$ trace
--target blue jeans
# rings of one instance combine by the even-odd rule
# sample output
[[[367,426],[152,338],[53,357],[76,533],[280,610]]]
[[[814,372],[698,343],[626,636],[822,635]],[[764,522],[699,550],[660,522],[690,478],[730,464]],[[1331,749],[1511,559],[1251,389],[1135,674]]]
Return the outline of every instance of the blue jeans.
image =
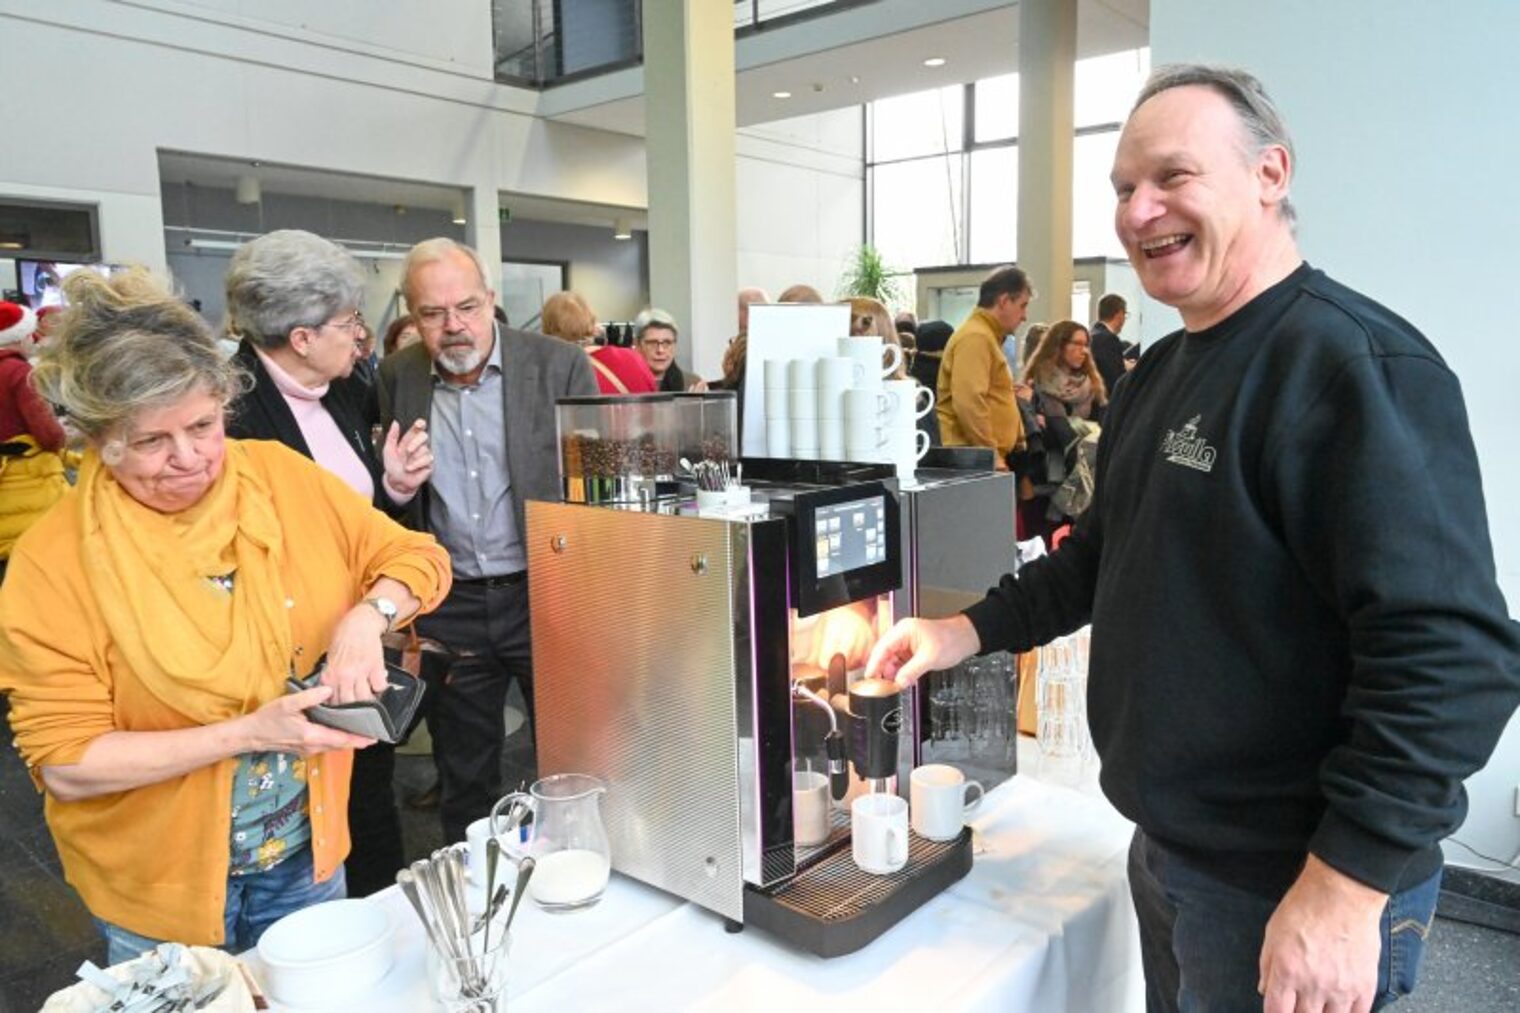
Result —
[[[267,928],[286,914],[322,902],[345,898],[346,887],[342,866],[324,883],[313,883],[313,864],[310,846],[301,849],[267,871],[228,878],[225,907],[225,941],[220,948],[231,953],[240,953],[254,946]],[[107,943],[107,960],[110,965],[135,958],[163,942],[134,933],[118,925],[95,918],[95,924]]]
[[[1266,925],[1291,881],[1283,882],[1275,897],[1230,884],[1137,829],[1131,846],[1128,866],[1131,890],[1139,921],[1148,1013],[1260,1013],[1264,1002],[1257,992],[1259,961]],[[1381,922],[1382,948],[1374,1010],[1412,992],[1438,898],[1441,876],[1439,871],[1426,881],[1390,897]]]

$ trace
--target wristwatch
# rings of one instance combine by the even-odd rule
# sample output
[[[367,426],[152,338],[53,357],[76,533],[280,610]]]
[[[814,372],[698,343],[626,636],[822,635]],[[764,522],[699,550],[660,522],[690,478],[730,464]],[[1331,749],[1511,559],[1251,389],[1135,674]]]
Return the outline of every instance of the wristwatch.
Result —
[[[363,603],[371,606],[386,620],[386,632],[390,632],[394,627],[399,614],[399,610],[396,604],[386,597],[377,596],[364,599]]]

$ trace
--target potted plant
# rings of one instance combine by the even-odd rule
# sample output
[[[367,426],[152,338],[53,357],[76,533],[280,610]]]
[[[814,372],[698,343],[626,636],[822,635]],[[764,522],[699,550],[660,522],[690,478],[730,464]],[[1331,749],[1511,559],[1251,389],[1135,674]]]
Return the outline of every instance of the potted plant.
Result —
[[[861,244],[843,269],[839,283],[839,296],[844,297],[868,297],[874,299],[891,308],[903,297],[898,276],[886,263],[878,250],[870,244]]]

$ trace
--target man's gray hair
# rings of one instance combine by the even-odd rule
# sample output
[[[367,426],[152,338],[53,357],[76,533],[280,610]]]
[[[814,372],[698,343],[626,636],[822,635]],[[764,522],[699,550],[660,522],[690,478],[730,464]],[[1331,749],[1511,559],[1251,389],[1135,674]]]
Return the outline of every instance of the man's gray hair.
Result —
[[[491,283],[492,271],[478,252],[469,246],[447,237],[437,237],[419,242],[409,250],[402,264],[401,287],[409,308],[415,313],[416,307],[412,296],[411,281],[414,272],[422,266],[460,255],[467,257],[476,266],[483,289],[489,293],[494,293],[496,287]]]
[[[270,350],[285,346],[296,327],[317,327],[339,313],[359,307],[363,293],[364,275],[358,261],[347,250],[311,232],[300,230],[278,230],[248,241],[234,253],[225,281],[226,313],[225,331],[232,337],[246,338],[261,349]]]
[[[635,319],[633,326],[635,339],[641,339],[645,331],[652,326],[667,329],[679,339],[679,331],[675,318],[665,310],[653,307],[649,307],[640,312]]]
[[[1268,146],[1280,145],[1288,152],[1290,174],[1296,167],[1296,153],[1283,117],[1259,80],[1241,69],[1205,64],[1171,64],[1155,68],[1136,99],[1132,111],[1154,96],[1174,88],[1197,85],[1210,88],[1225,98],[1237,112],[1251,145],[1245,153],[1253,158]],[[1279,212],[1290,227],[1296,224],[1296,210],[1286,195],[1278,206]]]

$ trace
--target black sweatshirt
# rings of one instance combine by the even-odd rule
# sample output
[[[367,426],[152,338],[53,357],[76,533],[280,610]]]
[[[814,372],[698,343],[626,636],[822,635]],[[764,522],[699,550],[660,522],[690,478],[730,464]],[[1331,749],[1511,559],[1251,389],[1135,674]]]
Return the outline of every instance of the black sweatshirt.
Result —
[[[1210,862],[1224,876],[1280,892],[1309,851],[1363,883],[1389,893],[1421,881],[1440,868],[1438,841],[1459,826],[1467,809],[1462,780],[1485,763],[1520,698],[1520,638],[1498,590],[1478,467],[1458,382],[1426,338],[1390,311],[1304,265],[1218,325],[1198,333],[1177,332],[1157,343],[1119,387],[1100,443],[1095,503],[1057,552],[1028,566],[967,611],[986,649],[1024,650],[1092,622],[1088,718],[1102,763],[1101,785],[1118,809],[1153,837]]]

